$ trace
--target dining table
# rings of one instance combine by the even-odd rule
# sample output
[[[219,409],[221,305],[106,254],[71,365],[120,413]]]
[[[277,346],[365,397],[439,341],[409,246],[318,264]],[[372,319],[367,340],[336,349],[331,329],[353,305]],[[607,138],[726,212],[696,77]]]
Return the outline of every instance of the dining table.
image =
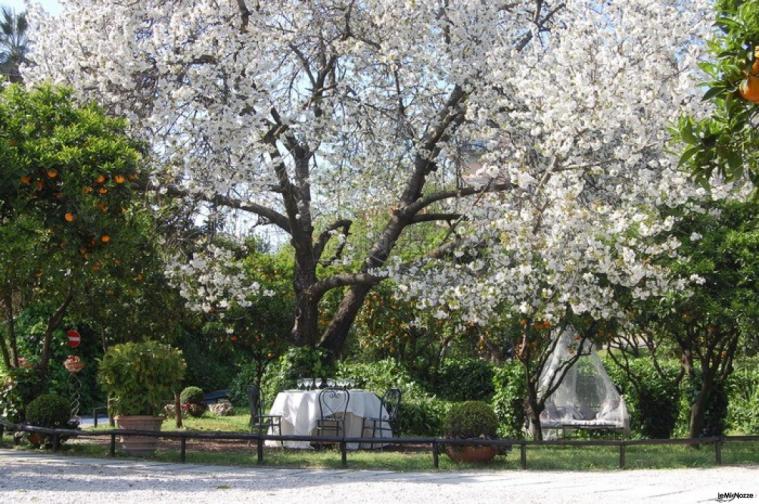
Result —
[[[278,393],[269,412],[270,415],[276,415],[281,417],[281,435],[291,435],[316,436],[317,423],[320,418],[319,395],[320,389],[313,390],[286,390]],[[345,431],[345,437],[372,437],[372,431],[368,428],[362,434],[363,418],[377,418],[381,413],[383,420],[389,417],[378,396],[373,392],[360,389],[349,389],[349,399],[344,419]],[[361,448],[379,448],[387,444],[380,442],[375,443],[348,443],[346,447],[350,450],[355,450]],[[310,441],[285,441],[283,447],[297,449],[312,449]],[[383,422],[383,429],[376,429],[375,438],[392,438],[392,432],[388,423]],[[265,445],[274,447],[282,445],[279,441],[267,440]],[[269,434],[277,434],[270,429]]]

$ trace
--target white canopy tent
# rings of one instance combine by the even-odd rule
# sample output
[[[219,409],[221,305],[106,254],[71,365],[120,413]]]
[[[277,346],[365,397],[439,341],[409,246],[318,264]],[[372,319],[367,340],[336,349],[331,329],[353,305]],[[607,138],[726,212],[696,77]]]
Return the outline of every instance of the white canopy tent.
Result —
[[[539,417],[545,439],[557,438],[560,433],[565,434],[570,429],[607,429],[629,433],[629,416],[623,397],[618,393],[593,345],[587,340],[580,346],[581,339],[573,327],[569,327],[557,336],[559,339],[541,375],[539,389],[541,393],[552,387],[566,370],[562,381],[546,401],[544,410]],[[567,369],[567,364],[578,352],[583,355]]]

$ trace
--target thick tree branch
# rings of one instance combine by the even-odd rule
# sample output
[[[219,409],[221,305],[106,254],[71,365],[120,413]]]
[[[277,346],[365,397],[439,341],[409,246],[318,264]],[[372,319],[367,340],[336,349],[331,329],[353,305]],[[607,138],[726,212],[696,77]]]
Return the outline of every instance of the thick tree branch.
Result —
[[[412,223],[416,223],[438,221],[446,221],[450,222],[462,218],[462,215],[457,213],[426,213],[422,214],[418,214],[413,217],[411,221]]]
[[[319,299],[323,294],[332,289],[340,287],[360,285],[366,285],[371,286],[375,285],[384,279],[384,277],[368,274],[370,273],[347,273],[343,274],[337,274],[316,283],[308,289],[308,293],[316,299]]]
[[[403,210],[414,216],[415,214],[424,208],[436,202],[451,198],[468,196],[476,194],[496,192],[511,190],[516,186],[509,182],[504,182],[500,183],[492,183],[482,187],[464,187],[459,189],[436,192],[420,198],[408,206]]]

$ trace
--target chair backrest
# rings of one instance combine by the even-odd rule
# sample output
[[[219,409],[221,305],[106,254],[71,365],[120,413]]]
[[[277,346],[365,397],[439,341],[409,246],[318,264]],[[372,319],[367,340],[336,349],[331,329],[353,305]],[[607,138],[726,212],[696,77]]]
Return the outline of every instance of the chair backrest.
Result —
[[[402,393],[400,389],[392,388],[386,391],[382,399],[382,405],[387,413],[389,422],[393,427],[399,413]],[[380,419],[382,416],[382,411],[380,411]]]
[[[349,391],[342,388],[326,388],[319,391],[318,399],[321,419],[332,418],[342,415],[344,417],[347,412],[350,396]]]
[[[257,386],[252,385],[249,386],[247,391],[249,402],[251,421],[252,424],[254,420],[260,413],[260,392]]]

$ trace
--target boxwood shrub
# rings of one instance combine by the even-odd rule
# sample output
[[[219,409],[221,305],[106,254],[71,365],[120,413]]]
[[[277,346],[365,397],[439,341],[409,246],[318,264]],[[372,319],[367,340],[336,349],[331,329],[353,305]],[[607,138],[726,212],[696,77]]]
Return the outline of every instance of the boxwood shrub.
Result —
[[[452,406],[446,417],[444,425],[444,433],[446,437],[467,439],[478,438],[495,438],[497,434],[498,424],[498,420],[491,406],[484,402],[480,401],[465,401],[467,402],[457,403]]]

